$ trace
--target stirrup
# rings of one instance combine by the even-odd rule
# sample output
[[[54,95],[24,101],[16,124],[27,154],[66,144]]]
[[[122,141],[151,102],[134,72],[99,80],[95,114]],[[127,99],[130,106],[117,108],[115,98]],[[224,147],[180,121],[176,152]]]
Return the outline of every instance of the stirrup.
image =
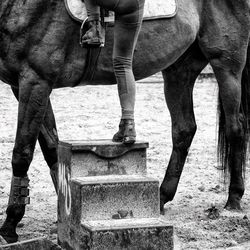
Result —
[[[83,39],[83,38],[87,33],[91,27],[85,32],[84,33],[85,28],[85,24],[86,26],[88,22],[88,16],[82,23],[80,30],[80,45],[83,47],[104,47],[105,41],[105,27],[100,19],[100,36],[98,37],[94,37],[84,40]]]

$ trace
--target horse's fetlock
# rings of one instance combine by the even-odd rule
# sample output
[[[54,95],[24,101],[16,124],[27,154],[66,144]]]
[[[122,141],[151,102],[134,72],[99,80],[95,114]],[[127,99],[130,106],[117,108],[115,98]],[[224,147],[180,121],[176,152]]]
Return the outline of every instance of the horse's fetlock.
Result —
[[[160,201],[163,205],[167,203],[168,202],[172,201],[175,195],[175,193],[171,193],[167,191],[160,190]]]
[[[160,197],[161,201],[164,201],[164,203],[174,200],[173,199],[177,190],[177,188],[179,180],[179,176],[177,177],[173,177],[169,179],[165,180],[164,178],[164,180],[160,187]]]
[[[245,189],[244,186],[240,185],[231,185],[229,189],[229,192],[230,196],[234,197],[235,199],[239,199],[239,201],[244,194]]]
[[[5,221],[5,222],[1,228],[0,229],[0,234],[3,238],[8,244],[14,243],[18,241],[18,236],[16,232],[16,228],[10,223]]]
[[[25,205],[21,205],[13,204],[8,206],[6,211],[7,217],[6,221],[10,221],[11,222],[15,224],[13,225],[17,225],[19,221],[20,222],[24,215],[25,211]]]

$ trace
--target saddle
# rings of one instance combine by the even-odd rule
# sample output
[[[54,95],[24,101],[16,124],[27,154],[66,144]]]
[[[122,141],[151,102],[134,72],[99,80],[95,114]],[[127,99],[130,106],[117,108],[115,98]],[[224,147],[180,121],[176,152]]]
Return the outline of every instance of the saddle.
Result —
[[[144,10],[144,16],[143,20],[161,19],[166,18],[170,18],[176,15],[178,6],[176,0],[147,0],[145,1]],[[87,19],[87,11],[83,0],[64,0],[65,4],[67,10],[69,15],[75,20],[82,23],[81,30],[81,35],[82,35]],[[106,10],[101,8],[101,17],[102,25],[104,28],[104,33],[105,31],[105,27],[107,23],[114,23],[114,12]]]
[[[147,0],[145,1],[144,10],[144,20],[161,19],[166,18],[170,18],[175,16],[177,12],[178,6],[176,0]],[[66,8],[70,16],[77,21],[82,22],[87,18],[87,13],[84,2],[81,0],[64,0]],[[110,23],[114,22],[114,13],[111,11],[105,11],[104,20],[106,23]]]

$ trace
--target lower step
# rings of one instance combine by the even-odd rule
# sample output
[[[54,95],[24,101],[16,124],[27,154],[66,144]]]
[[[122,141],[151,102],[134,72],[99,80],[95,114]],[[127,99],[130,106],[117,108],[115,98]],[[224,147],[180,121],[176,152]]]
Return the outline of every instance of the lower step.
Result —
[[[58,235],[60,245],[67,250],[71,249],[108,250],[138,250],[142,249],[159,250],[173,250],[173,226],[170,225],[165,221],[158,218],[147,218],[145,219],[129,219],[111,220],[89,221],[82,221],[82,225],[77,228],[68,228],[68,233],[65,235]]]

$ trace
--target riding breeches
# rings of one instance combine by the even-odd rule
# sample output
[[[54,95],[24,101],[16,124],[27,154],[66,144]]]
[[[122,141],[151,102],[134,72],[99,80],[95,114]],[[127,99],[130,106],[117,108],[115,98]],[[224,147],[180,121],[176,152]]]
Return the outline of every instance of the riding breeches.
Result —
[[[132,63],[135,46],[137,41],[139,32],[141,27],[143,16],[144,4],[145,0],[84,0],[91,3],[87,5],[94,7],[87,12],[91,15],[91,11],[95,16],[95,9],[97,5],[115,12],[114,42],[113,55],[113,65],[116,78],[118,86],[118,90],[122,111],[122,119],[134,119],[135,94],[136,90],[135,85],[135,81],[132,69]]]

